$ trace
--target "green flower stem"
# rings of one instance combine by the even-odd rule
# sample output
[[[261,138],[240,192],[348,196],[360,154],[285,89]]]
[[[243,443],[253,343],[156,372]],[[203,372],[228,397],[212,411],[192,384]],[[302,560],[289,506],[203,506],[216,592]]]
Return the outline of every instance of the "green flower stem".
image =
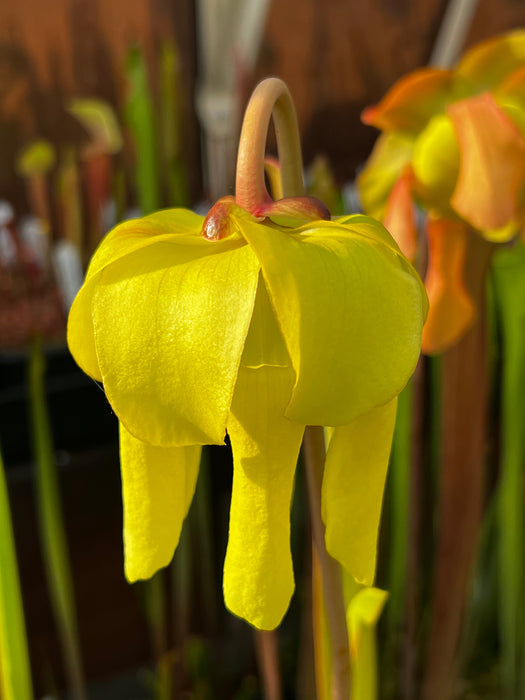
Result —
[[[164,570],[159,570],[151,578],[139,584],[143,589],[145,614],[148,626],[152,653],[154,662],[157,664],[166,652],[167,648],[167,603],[164,582]]]
[[[125,110],[126,122],[133,136],[136,160],[135,175],[137,193],[140,206],[143,215],[147,215],[159,208],[159,188],[156,155],[157,151],[157,139],[156,134],[155,111],[148,83],[147,66],[143,57],[138,48],[134,48],[129,52],[127,64],[128,96]]]
[[[161,127],[162,147],[160,151],[163,173],[166,181],[165,186],[170,206],[189,206],[189,195],[187,178],[182,158],[180,139],[182,131],[181,127],[182,95],[179,57],[175,42],[167,41],[162,47],[160,57],[160,71]]]
[[[324,437],[323,428],[316,426],[307,426],[303,443],[305,467],[313,537],[321,571],[322,587],[331,643],[332,661],[331,696],[333,700],[349,700],[351,692],[350,675],[350,655],[342,579],[339,564],[328,554],[325,544],[325,529],[321,516],[321,488],[325,457]]]
[[[4,700],[32,700],[33,696],[31,675],[22,599],[18,571],[14,538],[11,521],[7,487],[2,459],[0,454],[0,697]]]
[[[410,381],[398,398],[398,405],[392,450],[390,475],[391,503],[390,525],[391,535],[390,546],[389,587],[390,600],[388,608],[388,616],[391,640],[397,639],[404,611],[409,534],[409,515],[411,456],[412,411],[412,384]]]
[[[519,692],[519,676],[523,650],[523,620],[522,601],[524,577],[524,547],[525,517],[523,509],[523,501],[525,482],[525,431],[524,427],[525,405],[524,387],[525,383],[525,246],[519,244],[513,249],[502,249],[494,257],[493,272],[494,292],[498,313],[502,346],[501,353],[502,370],[501,469],[498,506],[499,534],[499,556],[500,632],[503,682],[507,699],[522,697]]]
[[[282,183],[283,197],[299,197],[305,194],[302,170],[302,158],[296,113],[290,93],[284,82],[275,77],[264,81],[257,86],[247,107],[241,132],[237,164],[236,185],[236,203],[249,211],[254,211],[269,199],[264,180],[264,166],[266,142],[270,119],[273,116],[277,140]]]
[[[83,700],[87,697],[84,685],[80,649],[77,630],[72,577],[69,562],[66,538],[60,499],[58,479],[45,396],[44,378],[45,368],[45,361],[40,342],[35,340],[31,354],[29,368],[29,383],[31,418],[37,473],[37,491],[39,526],[49,591],[60,638],[71,695],[74,700]]]

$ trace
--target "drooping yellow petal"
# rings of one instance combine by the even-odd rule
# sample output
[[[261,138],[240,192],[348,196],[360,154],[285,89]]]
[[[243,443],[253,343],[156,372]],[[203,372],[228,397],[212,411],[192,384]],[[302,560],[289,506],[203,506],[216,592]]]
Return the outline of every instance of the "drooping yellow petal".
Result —
[[[411,191],[413,175],[410,169],[403,173],[392,189],[389,196],[383,223],[399,246],[404,255],[413,262],[416,256],[417,248],[417,231],[415,209]]]
[[[443,110],[449,96],[452,77],[452,71],[436,68],[423,68],[412,72],[398,80],[377,105],[365,109],[362,115],[362,121],[384,131],[399,131],[416,132],[422,129],[433,115]]]
[[[413,140],[401,134],[393,133],[391,134],[382,134],[377,140],[371,155],[357,179],[358,190],[365,213],[378,219],[383,218],[388,197],[392,188],[398,179],[400,173],[410,162],[413,146]]]
[[[179,540],[183,522],[191,503],[197,478],[201,450],[201,446],[193,446],[173,448],[155,447],[135,439],[120,423],[120,449],[124,514],[124,545],[126,578],[131,582],[151,577],[155,572],[169,564]]]
[[[456,80],[466,81],[479,92],[495,88],[512,72],[521,64],[525,63],[525,30],[521,29],[497,36],[479,44],[465,54],[455,70]]]
[[[461,162],[456,186],[451,201],[456,211],[478,229],[496,229],[505,226],[516,217],[519,190],[525,176],[525,139],[514,124],[496,103],[490,94],[486,93],[449,106],[449,113],[454,125],[461,153]]]
[[[115,261],[101,272],[92,300],[97,355],[107,397],[119,418],[133,435],[154,445],[177,446],[192,444],[222,443],[241,354],[252,314],[259,268],[256,256],[236,234],[219,241],[209,242],[197,235],[167,239]]]
[[[378,407],[359,417],[347,425],[336,428],[328,447],[322,489],[322,513],[326,528],[325,536],[327,551],[359,582],[369,586],[373,583],[375,574],[377,541],[384,487],[396,414],[397,398],[382,406]]]
[[[457,140],[451,120],[445,115],[438,115],[432,119],[417,139],[414,146],[412,165],[416,181],[416,189],[424,204],[444,215],[450,211],[450,199],[455,187],[460,165],[460,153]]]
[[[199,233],[204,218],[184,209],[172,209],[160,211],[152,215],[122,223],[110,232],[103,240],[94,254],[87,271],[84,284],[74,300],[68,319],[68,346],[77,363],[86,373],[97,381],[102,381],[96,350],[93,325],[92,298],[102,270],[111,263],[133,253],[162,241],[166,240],[166,236],[186,236]]]
[[[422,351],[427,354],[435,354],[443,352],[457,342],[473,323],[476,316],[476,310],[472,299],[466,289],[464,282],[464,269],[467,250],[467,233],[466,226],[463,222],[429,218],[427,222],[427,234],[429,253],[428,269],[425,282],[430,304],[428,317],[423,330],[422,343]]]
[[[426,296],[413,269],[400,254],[384,227],[374,220],[360,216],[355,223],[317,222],[294,233],[286,232],[245,221],[239,224],[244,236],[259,258],[271,301],[296,374],[296,382],[286,416],[306,425],[343,425],[375,406],[386,402],[399,393],[413,371],[419,352],[420,331],[426,312]],[[392,241],[391,247],[382,242],[385,235]]]
[[[153,214],[137,219],[128,220],[115,227],[102,241],[95,252],[88,268],[86,279],[90,278],[109,264],[131,253],[153,244],[168,237],[191,236],[200,233],[204,218],[188,210],[180,208],[160,210]]]
[[[265,366],[255,370],[240,366],[228,427],[233,453],[234,469],[228,545],[224,567],[224,597],[227,608],[259,629],[271,630],[278,625],[287,609],[294,589],[294,580],[290,546],[290,509],[295,469],[304,430],[304,426],[284,418],[284,409],[289,399],[293,383],[293,373],[290,368]]]

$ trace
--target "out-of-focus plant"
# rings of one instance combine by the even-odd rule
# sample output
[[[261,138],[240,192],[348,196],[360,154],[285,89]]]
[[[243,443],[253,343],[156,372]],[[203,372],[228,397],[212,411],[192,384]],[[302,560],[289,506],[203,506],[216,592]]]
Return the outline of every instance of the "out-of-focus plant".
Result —
[[[125,122],[131,133],[134,150],[135,162],[135,177],[136,195],[142,215],[148,214],[157,209],[160,204],[157,139],[157,128],[155,116],[155,111],[149,84],[147,63],[138,48],[134,47],[129,52],[127,60],[127,93],[125,111]]]
[[[431,307],[423,333],[423,350],[429,354],[443,354],[439,391],[430,398],[441,405],[438,537],[434,578],[434,597],[423,693],[425,700],[448,698],[453,691],[458,641],[483,508],[488,406],[485,301],[489,264],[497,244],[512,245],[523,230],[525,214],[525,31],[520,30],[486,41],[466,53],[452,69],[423,68],[399,80],[378,104],[364,111],[363,120],[383,131],[358,181],[365,211],[382,219],[407,256],[426,271],[425,283]],[[497,266],[496,281],[508,273],[509,279],[496,288],[505,350],[502,356],[504,421],[501,493],[500,552],[503,683],[511,698],[517,691],[517,662],[520,645],[515,625],[520,617],[519,590],[523,566],[520,542],[522,524],[519,517],[523,495],[515,462],[520,460],[520,444],[509,414],[509,377],[519,372],[520,343],[517,330],[508,330],[521,323],[516,315],[510,323],[511,308],[502,311],[506,288],[511,287],[519,251],[518,245],[508,272]],[[416,205],[425,212],[425,237],[419,235],[416,217]],[[410,426],[398,432],[407,437]]]
[[[89,251],[93,250],[107,231],[106,224],[106,210],[110,202],[113,184],[113,169],[114,155],[122,149],[122,137],[120,128],[113,110],[109,104],[100,99],[77,98],[72,100],[68,106],[68,110],[84,127],[89,137],[81,152],[81,158],[85,176],[91,231]]]
[[[428,213],[427,229],[429,256],[426,284],[430,302],[429,317],[424,331],[423,350],[430,353],[441,352],[455,343],[474,322],[475,306],[467,293],[462,279],[469,228],[474,229],[489,242],[510,241],[523,227],[525,206],[525,31],[519,30],[486,42],[467,52],[454,69],[423,68],[399,80],[378,105],[368,108],[363,114],[364,121],[382,131],[369,161],[359,177],[359,187],[365,211],[384,221],[408,257],[414,259],[418,246],[413,204],[416,200]]]
[[[33,700],[32,683],[24,616],[15,545],[12,527],[7,487],[2,459],[0,454],[0,697],[4,700]]]
[[[167,210],[117,227],[98,248],[69,316],[68,341],[76,361],[91,376],[102,383],[119,420],[124,504],[125,569],[129,580],[148,578],[171,560],[194,492],[202,444],[222,444],[227,430],[232,445],[234,468],[228,545],[224,569],[224,595],[227,608],[259,629],[275,629],[287,609],[295,585],[289,541],[290,507],[296,462],[303,435],[312,515],[332,646],[332,697],[346,698],[350,690],[348,636],[340,564],[362,583],[372,585],[375,569],[377,530],[396,408],[396,397],[412,373],[419,353],[421,328],[426,315],[426,296],[417,275],[384,228],[368,217],[358,216],[329,221],[325,206],[304,194],[300,149],[295,114],[289,93],[281,80],[263,81],[252,97],[244,120],[238,159],[236,196],[219,200],[205,219],[185,210]],[[274,202],[266,192],[263,174],[266,133],[273,112],[281,161],[282,199]],[[335,426],[326,457],[322,426]]]
[[[46,180],[46,176],[54,165],[56,158],[55,150],[52,144],[44,139],[38,139],[27,145],[20,154],[17,163],[17,171],[24,179],[28,196],[33,213],[40,218],[48,230],[50,219],[50,206]]]
[[[500,619],[500,636],[502,648],[502,673],[508,698],[520,698],[525,690],[525,681],[522,664],[525,653],[523,594],[525,582],[525,519],[523,506],[525,490],[525,323],[525,246],[521,243],[512,248],[505,248],[497,251],[494,256],[492,272],[494,296],[497,313],[501,346],[500,358],[502,371],[501,390],[501,425],[499,507],[498,527],[499,531]]]

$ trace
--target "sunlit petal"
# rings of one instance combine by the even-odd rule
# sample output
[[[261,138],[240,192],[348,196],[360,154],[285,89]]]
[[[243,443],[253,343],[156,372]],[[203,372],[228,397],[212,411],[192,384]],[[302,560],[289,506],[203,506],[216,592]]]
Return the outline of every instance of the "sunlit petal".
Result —
[[[257,259],[251,250],[234,236],[220,241],[210,242],[195,235],[190,243],[187,236],[161,242],[114,262],[103,270],[93,295],[93,311],[97,354],[107,396],[117,414],[131,434],[154,445],[175,446],[190,444],[222,443],[241,354],[252,314],[259,268]]]
[[[428,317],[423,330],[422,350],[427,354],[434,354],[442,352],[457,342],[473,323],[476,316],[475,304],[464,286],[464,270],[467,247],[467,231],[464,223],[449,220],[429,218],[427,222],[427,234],[429,250],[429,263],[425,282],[430,304]]]
[[[224,568],[224,595],[227,608],[260,629],[273,629],[278,625],[287,609],[294,587],[294,580],[290,546],[290,507],[296,463],[304,430],[304,426],[284,418],[284,409],[289,400],[293,384],[293,373],[290,368],[265,366],[258,369],[250,369],[240,366],[228,427],[233,452],[234,470],[228,545]]]
[[[402,77],[376,106],[365,109],[362,115],[362,121],[384,131],[399,131],[416,132],[423,128],[429,119],[435,114],[443,110],[449,95],[452,75],[451,71],[437,68],[422,68]]]
[[[380,224],[370,219],[364,224],[365,217],[358,217],[355,229],[347,218],[344,228],[335,222],[316,222],[307,230],[294,234],[246,222],[242,222],[241,231],[259,258],[271,301],[296,374],[296,382],[286,416],[308,425],[340,425],[348,423],[358,415],[393,398],[406,383],[414,368],[419,354],[420,332],[426,312],[426,299],[415,271],[394,248],[384,244],[381,237],[389,235]],[[374,228],[380,233],[374,238]]]
[[[120,423],[120,446],[124,519],[125,575],[130,582],[151,577],[157,570],[167,565],[171,560],[179,539],[182,526],[194,493],[201,452],[200,446],[193,446],[174,448],[155,447],[135,439]]]
[[[360,416],[349,424],[335,429],[328,447],[322,489],[322,511],[326,529],[325,535],[327,550],[358,582],[368,585],[373,583],[375,574],[377,541],[384,487],[396,414],[397,398],[388,403]]]
[[[461,153],[461,160],[457,183],[451,201],[455,210],[475,227],[481,230],[502,228],[516,217],[519,188],[525,176],[525,140],[515,125],[495,102],[492,96],[487,93],[451,105],[448,110],[454,125]]]
[[[74,301],[68,319],[68,345],[77,363],[86,373],[97,381],[102,381],[95,345],[92,308],[93,293],[98,283],[101,271],[109,264],[137,251],[165,240],[167,236],[187,236],[199,232],[204,218],[185,209],[171,209],[161,211],[143,218],[124,222],[108,233],[94,253],[86,274],[86,280]]]

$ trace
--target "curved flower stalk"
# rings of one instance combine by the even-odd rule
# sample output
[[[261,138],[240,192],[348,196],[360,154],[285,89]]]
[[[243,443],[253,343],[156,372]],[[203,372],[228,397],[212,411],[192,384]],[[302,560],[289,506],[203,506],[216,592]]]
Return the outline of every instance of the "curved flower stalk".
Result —
[[[106,237],[92,259],[85,282],[71,309],[68,331],[69,348],[84,371],[102,384],[120,422],[126,577],[131,581],[148,577],[171,560],[193,495],[202,444],[223,444],[227,431],[233,449],[234,471],[228,544],[224,568],[224,595],[227,608],[259,629],[272,629],[281,622],[294,588],[289,515],[296,462],[306,425],[334,426],[323,479],[323,514],[328,552],[362,583],[373,583],[377,529],[397,395],[409,379],[419,355],[421,330],[427,311],[426,295],[418,276],[382,225],[364,215],[323,221],[324,207],[304,195],[296,121],[289,93],[282,82],[272,78],[257,87],[246,114],[239,152],[236,197],[218,201],[206,219],[183,209],[167,210],[120,225]],[[276,125],[285,198],[274,203],[267,194],[263,179],[264,145],[271,112]]]
[[[423,350],[431,354],[441,352],[455,343],[474,322],[476,309],[463,284],[463,269],[468,228],[473,228],[487,241],[504,243],[522,231],[525,220],[525,50],[525,30],[519,30],[482,43],[465,54],[453,70],[423,68],[401,78],[378,104],[365,110],[362,120],[383,132],[358,182],[365,211],[384,221],[407,256],[413,260],[418,247],[413,205],[416,201],[428,212],[429,260],[427,286],[431,312],[423,334]],[[447,269],[453,259],[452,270]]]

